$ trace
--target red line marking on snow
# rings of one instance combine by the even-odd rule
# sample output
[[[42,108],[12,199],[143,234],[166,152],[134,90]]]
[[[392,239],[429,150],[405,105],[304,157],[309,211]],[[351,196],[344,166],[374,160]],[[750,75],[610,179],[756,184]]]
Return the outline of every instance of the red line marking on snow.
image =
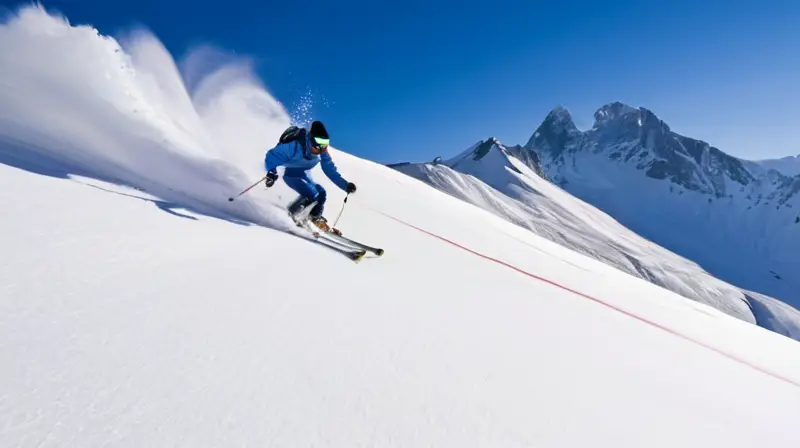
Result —
[[[404,225],[454,246],[486,260],[496,263],[529,277],[568,292],[615,311],[687,341],[710,350],[731,360],[794,386],[800,388],[800,382],[791,379],[770,371],[744,359],[686,335],[666,326],[638,315],[614,305],[556,282],[529,272],[503,261],[478,252],[451,240],[386,214],[382,214]]]

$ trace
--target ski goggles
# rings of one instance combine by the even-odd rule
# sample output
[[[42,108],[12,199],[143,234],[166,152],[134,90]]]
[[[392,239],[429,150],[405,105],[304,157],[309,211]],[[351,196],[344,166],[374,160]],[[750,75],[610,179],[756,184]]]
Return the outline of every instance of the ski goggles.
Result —
[[[311,149],[312,153],[319,154],[327,150],[329,143],[329,139],[318,137],[314,137],[314,143]]]

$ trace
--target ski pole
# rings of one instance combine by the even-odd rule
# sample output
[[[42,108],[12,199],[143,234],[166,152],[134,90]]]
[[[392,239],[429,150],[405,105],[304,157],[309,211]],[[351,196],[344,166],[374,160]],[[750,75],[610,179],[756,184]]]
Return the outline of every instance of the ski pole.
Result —
[[[256,182],[244,190],[239,193],[235,196],[228,199],[232,203],[236,197],[237,198],[256,186],[257,185],[266,179],[267,175],[266,175],[260,179]]]
[[[342,208],[341,208],[340,212],[335,221],[332,227],[334,227],[335,228],[338,222],[341,217],[348,199],[349,195],[349,192],[344,199]]]

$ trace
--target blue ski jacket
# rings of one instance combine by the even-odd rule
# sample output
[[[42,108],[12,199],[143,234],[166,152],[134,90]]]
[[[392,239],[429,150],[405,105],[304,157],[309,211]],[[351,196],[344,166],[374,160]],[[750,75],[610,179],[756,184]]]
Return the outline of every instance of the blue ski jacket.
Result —
[[[325,151],[318,155],[310,152],[312,142],[310,137],[306,133],[305,138],[305,148],[299,140],[286,143],[280,143],[266,153],[265,160],[265,168],[267,172],[275,172],[277,167],[282,166],[289,168],[295,168],[308,171],[312,169],[321,162],[322,169],[326,176],[337,186],[341,189],[346,191],[348,183],[339,173],[329,153]]]

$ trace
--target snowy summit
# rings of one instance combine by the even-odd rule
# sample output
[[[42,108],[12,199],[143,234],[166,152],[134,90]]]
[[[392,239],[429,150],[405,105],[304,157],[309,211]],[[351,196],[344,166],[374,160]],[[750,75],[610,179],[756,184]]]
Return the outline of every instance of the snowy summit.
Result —
[[[613,102],[598,110],[594,127],[586,132],[559,133],[565,125],[545,120],[524,147],[540,156],[545,174],[565,190],[608,213],[628,228],[670,250],[696,262],[715,276],[741,287],[778,298],[796,306],[800,304],[800,278],[792,274],[800,271],[800,176],[766,169],[758,163],[733,157],[705,142],[676,134],[652,112],[644,108],[636,108]]]

